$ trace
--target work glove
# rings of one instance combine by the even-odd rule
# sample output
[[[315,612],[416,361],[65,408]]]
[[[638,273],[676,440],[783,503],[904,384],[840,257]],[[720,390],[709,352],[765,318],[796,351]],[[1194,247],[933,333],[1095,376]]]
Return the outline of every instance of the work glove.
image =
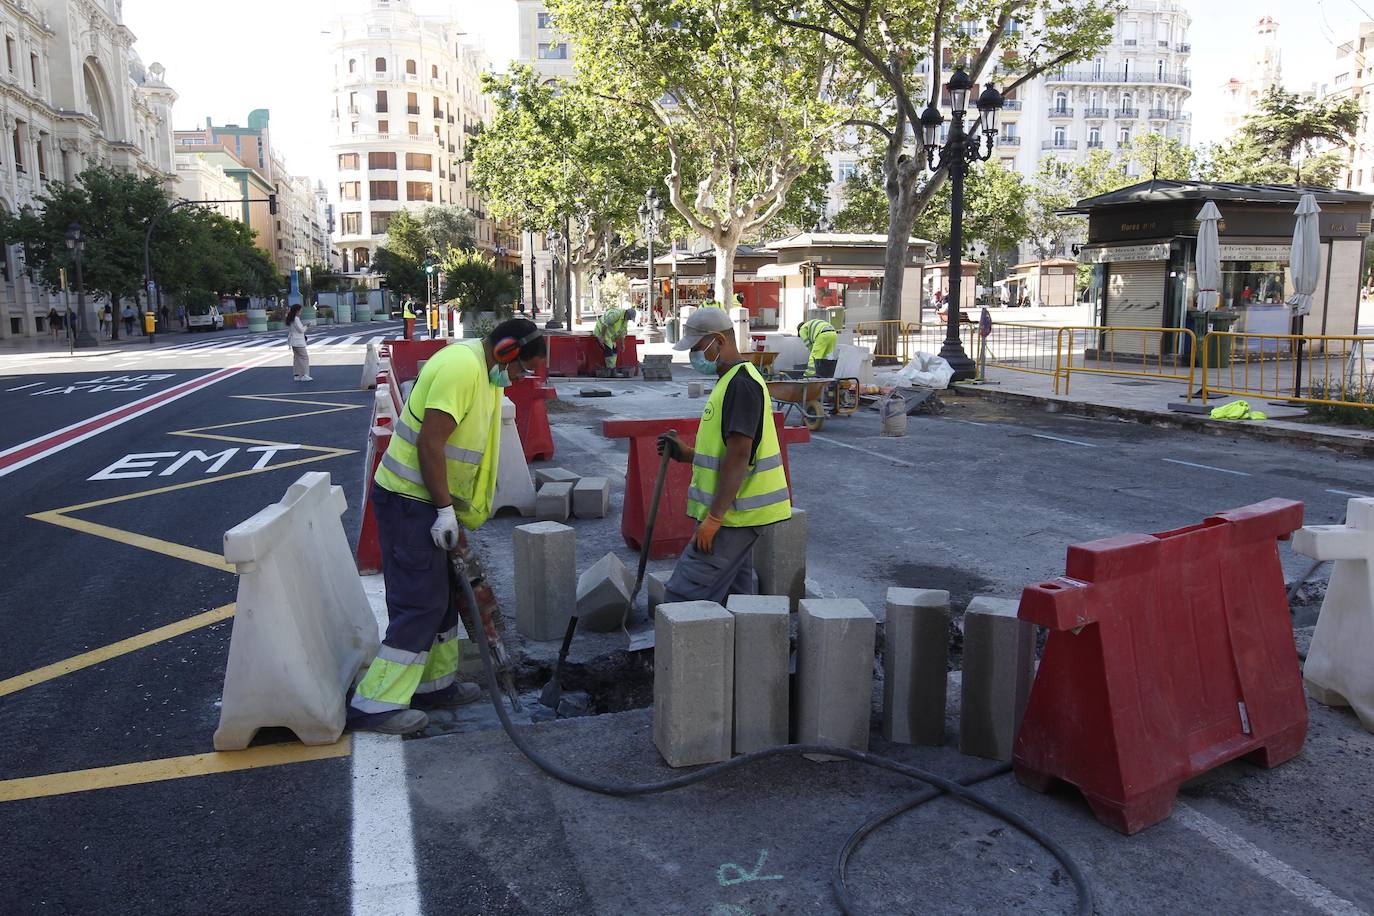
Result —
[[[685,460],[686,454],[684,446],[674,433],[662,433],[657,439],[657,453],[661,456],[667,454],[672,460],[681,462]]]
[[[714,539],[722,524],[722,520],[708,513],[707,519],[700,522],[693,536],[693,544],[700,553],[708,555],[712,554]]]
[[[431,536],[436,546],[447,551],[451,551],[459,545],[459,525],[453,506],[449,505],[437,509],[437,517],[430,530]]]

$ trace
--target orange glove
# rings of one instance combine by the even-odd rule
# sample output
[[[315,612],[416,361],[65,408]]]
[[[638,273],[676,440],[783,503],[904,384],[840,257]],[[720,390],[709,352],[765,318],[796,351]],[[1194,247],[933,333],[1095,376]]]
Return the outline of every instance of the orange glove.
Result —
[[[708,555],[712,553],[714,538],[722,524],[722,520],[709,513],[707,519],[700,522],[693,536],[693,544],[699,552]]]

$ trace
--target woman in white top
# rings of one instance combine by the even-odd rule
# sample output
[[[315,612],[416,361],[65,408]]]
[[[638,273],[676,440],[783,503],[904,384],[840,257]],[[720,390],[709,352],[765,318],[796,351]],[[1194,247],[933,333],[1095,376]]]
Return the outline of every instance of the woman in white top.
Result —
[[[300,318],[301,304],[292,304],[287,317],[288,341],[293,353],[293,380],[300,382],[307,382],[312,381],[309,371],[309,360],[307,346],[306,328]]]

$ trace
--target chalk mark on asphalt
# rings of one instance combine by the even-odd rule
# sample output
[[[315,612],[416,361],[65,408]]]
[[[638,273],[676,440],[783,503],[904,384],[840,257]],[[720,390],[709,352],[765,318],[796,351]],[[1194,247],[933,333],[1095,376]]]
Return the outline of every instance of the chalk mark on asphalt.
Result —
[[[1176,459],[1166,458],[1162,458],[1164,462],[1195,468],[1209,470],[1236,476],[1253,476],[1247,472],[1244,472]]]
[[[1044,434],[1030,434],[1034,438],[1058,442],[1082,447],[1093,448],[1098,448],[1100,445]]]
[[[813,433],[810,439],[831,445],[856,451],[876,457],[903,467],[914,468],[916,464],[873,450],[864,448],[817,435]]]

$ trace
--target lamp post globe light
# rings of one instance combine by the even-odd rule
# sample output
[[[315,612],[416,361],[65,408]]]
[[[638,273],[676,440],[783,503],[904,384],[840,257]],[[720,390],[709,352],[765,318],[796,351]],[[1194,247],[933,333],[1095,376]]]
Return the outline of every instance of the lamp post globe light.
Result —
[[[962,347],[959,327],[962,277],[964,184],[969,165],[990,158],[996,147],[997,119],[1004,102],[1002,95],[989,83],[975,101],[983,126],[981,133],[967,134],[964,123],[972,82],[962,65],[955,71],[947,85],[951,102],[951,121],[946,142],[941,146],[939,135],[944,118],[934,104],[929,105],[920,115],[921,139],[928,166],[932,172],[946,169],[951,185],[951,221],[946,336],[939,354],[954,370],[953,381],[976,378],[976,366]]]
[[[647,283],[646,306],[649,318],[648,332],[645,337],[650,342],[658,342],[662,339],[655,308],[655,286],[654,241],[658,227],[664,217],[664,210],[655,188],[651,187],[646,193],[644,201],[637,210],[646,241],[647,249]]]
[[[88,310],[84,291],[83,258],[85,243],[84,234],[80,224],[74,222],[68,226],[65,237],[66,246],[73,253],[77,294],[77,311],[80,316],[80,328],[74,342],[75,347],[96,347],[100,344],[92,330],[98,325],[93,306]],[[117,320],[117,316],[111,316]]]

